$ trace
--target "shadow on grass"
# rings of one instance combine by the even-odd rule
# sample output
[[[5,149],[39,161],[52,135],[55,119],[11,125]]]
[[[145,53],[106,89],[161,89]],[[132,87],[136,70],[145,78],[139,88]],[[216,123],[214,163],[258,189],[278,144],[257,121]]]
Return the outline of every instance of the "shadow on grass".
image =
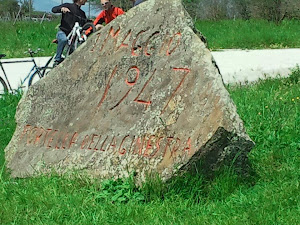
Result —
[[[207,174],[203,172],[192,173],[190,172],[185,172],[173,177],[166,182],[163,182],[157,174],[148,177],[140,189],[144,196],[146,202],[176,198],[188,200],[192,203],[198,203],[205,202],[210,200],[221,201],[225,199],[236,191],[245,188],[249,188],[255,185],[256,182],[259,178],[253,169],[250,166],[247,172],[242,174],[237,172],[237,170],[232,167],[224,165],[216,171]]]

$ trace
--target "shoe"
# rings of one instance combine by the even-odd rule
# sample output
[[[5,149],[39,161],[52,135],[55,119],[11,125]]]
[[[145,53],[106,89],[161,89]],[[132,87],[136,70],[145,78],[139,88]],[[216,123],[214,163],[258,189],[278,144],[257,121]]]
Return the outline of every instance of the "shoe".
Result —
[[[55,67],[60,64],[60,63],[64,61],[64,58],[59,59],[61,60],[55,60],[53,64],[53,67]]]

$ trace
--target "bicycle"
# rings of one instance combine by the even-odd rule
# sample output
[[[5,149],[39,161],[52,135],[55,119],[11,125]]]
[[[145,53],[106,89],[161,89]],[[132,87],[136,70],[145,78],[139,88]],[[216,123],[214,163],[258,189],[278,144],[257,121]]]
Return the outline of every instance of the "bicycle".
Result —
[[[91,20],[81,17],[71,12],[67,12],[77,17],[80,21],[82,21],[86,23],[81,27],[79,23],[80,22],[75,22],[75,23],[71,31],[67,36],[67,43],[64,49],[63,58],[65,58],[68,56],[83,43],[87,40],[87,36],[85,32],[86,30],[91,29],[91,33],[95,32],[96,30],[95,26],[91,21]],[[57,39],[55,39],[51,42],[58,44],[58,43]]]
[[[1,59],[7,56],[4,54],[0,54],[0,66],[3,72],[5,80],[1,77],[0,78],[0,95],[2,95],[7,92],[9,91],[13,93],[14,91],[12,88],[4,68],[2,64],[16,63],[20,63],[31,62],[34,64],[32,68],[28,74],[21,82],[21,88],[22,88],[24,84],[28,79],[28,87],[35,83],[38,80],[45,76],[53,67],[50,67],[49,65],[53,58],[53,57],[50,58],[45,65],[41,67],[37,65],[37,64],[34,58],[34,55],[43,50],[39,49],[35,51],[28,49],[29,50],[24,53],[29,53],[32,59],[14,61],[2,62]]]
[[[71,32],[68,34],[67,39],[68,39],[66,52],[66,56],[68,56],[84,42],[87,40],[87,36],[85,33],[86,30],[90,28],[92,28],[92,33],[96,31],[96,29],[93,23],[89,22],[86,23],[81,27],[78,22],[75,22],[75,24]]]

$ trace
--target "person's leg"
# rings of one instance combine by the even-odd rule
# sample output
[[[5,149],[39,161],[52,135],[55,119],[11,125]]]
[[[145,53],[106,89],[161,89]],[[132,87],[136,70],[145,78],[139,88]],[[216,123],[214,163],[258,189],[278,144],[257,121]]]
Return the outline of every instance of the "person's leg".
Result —
[[[62,57],[61,59],[62,53],[64,48],[67,43],[67,38],[66,34],[62,31],[60,31],[62,30],[58,31],[57,35],[57,39],[58,43],[57,46],[57,50],[55,58],[55,61],[60,62],[62,61]]]

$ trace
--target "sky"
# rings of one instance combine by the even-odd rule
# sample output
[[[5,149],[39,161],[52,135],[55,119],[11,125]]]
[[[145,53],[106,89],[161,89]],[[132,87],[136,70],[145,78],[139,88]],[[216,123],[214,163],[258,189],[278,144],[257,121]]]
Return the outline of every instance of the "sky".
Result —
[[[35,10],[40,11],[47,12],[51,12],[51,9],[55,6],[59,5],[63,2],[64,3],[71,3],[74,1],[70,0],[37,0],[33,0],[33,6]],[[87,17],[89,14],[89,6],[88,1],[82,8],[86,13]],[[95,10],[92,9],[92,6],[91,9],[91,16],[96,16],[98,15],[100,11],[99,9]]]

